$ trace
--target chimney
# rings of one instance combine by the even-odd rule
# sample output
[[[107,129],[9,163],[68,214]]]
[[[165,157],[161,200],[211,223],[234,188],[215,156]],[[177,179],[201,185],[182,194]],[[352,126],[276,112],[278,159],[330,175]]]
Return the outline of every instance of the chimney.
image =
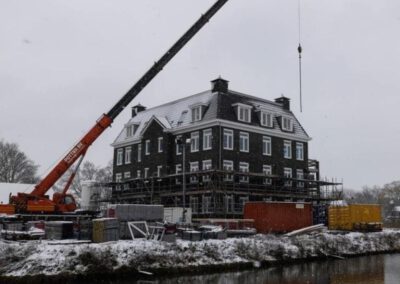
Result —
[[[211,82],[211,91],[214,92],[218,92],[227,93],[228,91],[228,83],[230,82],[220,77],[212,81]]]
[[[146,107],[141,105],[140,106],[140,102],[138,105],[132,107],[132,118],[136,116],[139,112],[146,110]]]
[[[288,98],[282,95],[281,97],[275,99],[275,102],[281,104],[283,108],[283,109],[290,110],[290,98]]]

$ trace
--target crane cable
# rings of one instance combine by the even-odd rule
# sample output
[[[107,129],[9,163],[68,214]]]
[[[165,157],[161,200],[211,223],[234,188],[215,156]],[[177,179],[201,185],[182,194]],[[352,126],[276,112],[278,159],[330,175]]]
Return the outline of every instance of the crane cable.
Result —
[[[298,32],[299,42],[297,50],[299,55],[299,84],[300,102],[300,112],[302,112],[302,70],[301,63],[302,55],[301,57],[302,52],[301,39],[301,9],[300,0],[298,0]]]

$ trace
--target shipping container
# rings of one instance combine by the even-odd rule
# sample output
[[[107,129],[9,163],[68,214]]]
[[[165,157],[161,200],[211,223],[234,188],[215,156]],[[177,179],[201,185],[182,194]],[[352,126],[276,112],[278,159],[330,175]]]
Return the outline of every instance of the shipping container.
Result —
[[[329,230],[345,230],[349,231],[354,230],[381,230],[382,228],[381,206],[374,204],[353,204],[346,206],[330,206],[328,215],[329,225]]]
[[[312,214],[312,205],[309,203],[281,202],[246,202],[244,210],[244,219],[254,219],[255,227],[258,233],[281,233],[288,232],[306,227],[311,226],[313,221]]]

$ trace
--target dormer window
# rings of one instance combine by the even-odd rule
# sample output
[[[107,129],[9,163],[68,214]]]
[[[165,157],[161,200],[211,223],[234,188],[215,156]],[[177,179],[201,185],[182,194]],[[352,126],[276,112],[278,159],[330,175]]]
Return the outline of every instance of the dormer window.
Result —
[[[192,122],[200,121],[202,118],[202,106],[197,106],[192,108]]]
[[[239,121],[251,123],[251,112],[252,106],[239,103],[232,105],[237,108],[237,117]]]
[[[291,118],[288,117],[284,117],[283,115],[282,120],[282,129],[286,131],[293,131],[293,122]]]
[[[139,126],[139,124],[131,124],[126,127],[126,136],[127,138],[132,137],[135,133]]]
[[[260,114],[260,121],[262,126],[271,127],[273,127],[273,117],[272,113],[261,111]]]

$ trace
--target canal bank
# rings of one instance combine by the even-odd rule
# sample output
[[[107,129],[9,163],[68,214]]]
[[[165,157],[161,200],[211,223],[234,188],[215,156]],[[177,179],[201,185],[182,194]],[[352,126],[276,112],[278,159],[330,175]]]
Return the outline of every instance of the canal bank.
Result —
[[[24,243],[0,242],[0,281],[14,282],[47,283],[58,281],[65,282],[75,279],[118,279],[144,277],[148,271],[156,276],[162,275],[189,274],[230,270],[241,270],[253,267],[263,267],[285,263],[302,262],[311,260],[352,256],[400,251],[400,230],[385,230],[377,233],[351,233],[325,232],[289,237],[273,235],[257,235],[250,238],[219,240],[210,240],[198,242],[180,241],[176,243],[168,243],[145,240],[122,241],[99,244],[78,244],[54,243],[45,241]]]

